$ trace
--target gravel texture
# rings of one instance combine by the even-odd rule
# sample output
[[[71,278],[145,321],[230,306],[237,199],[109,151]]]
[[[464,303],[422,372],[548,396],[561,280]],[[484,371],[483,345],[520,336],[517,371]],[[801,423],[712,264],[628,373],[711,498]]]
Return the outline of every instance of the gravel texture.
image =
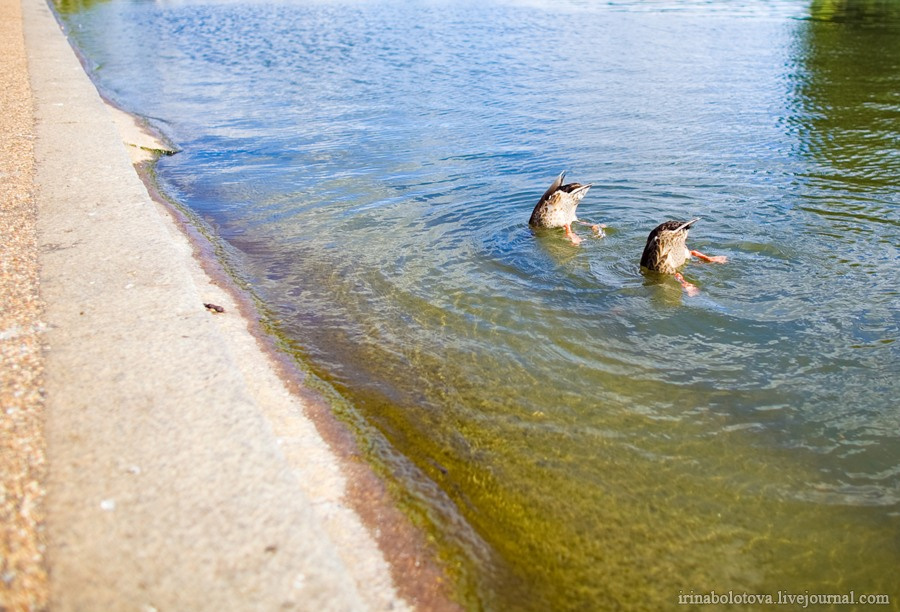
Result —
[[[44,480],[46,469],[43,424],[43,362],[41,342],[43,308],[39,295],[39,281],[34,184],[34,115],[23,37],[20,0],[0,0],[0,139],[0,405],[2,409],[0,416],[0,610],[38,610],[46,608],[48,587],[42,539]]]

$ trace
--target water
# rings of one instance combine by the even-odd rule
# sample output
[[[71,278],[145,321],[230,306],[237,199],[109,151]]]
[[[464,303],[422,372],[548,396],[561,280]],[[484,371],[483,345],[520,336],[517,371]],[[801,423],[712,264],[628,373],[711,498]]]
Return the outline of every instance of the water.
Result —
[[[690,592],[889,593],[899,609],[900,517],[898,246],[900,242],[900,12],[892,2],[514,2],[113,1],[58,6],[105,94],[125,108],[147,117],[183,150],[157,164],[159,185],[216,233],[231,267],[264,303],[270,325],[331,396],[408,512],[433,535],[467,608],[491,610],[668,609]],[[690,262],[683,272],[701,293],[688,298],[673,279],[643,277],[637,266],[647,234],[659,221],[698,217],[690,246],[730,258],[726,266]],[[595,183],[579,209],[581,218],[609,224],[608,237],[572,247],[558,231],[531,232],[526,222],[538,197],[563,168],[572,180]]]

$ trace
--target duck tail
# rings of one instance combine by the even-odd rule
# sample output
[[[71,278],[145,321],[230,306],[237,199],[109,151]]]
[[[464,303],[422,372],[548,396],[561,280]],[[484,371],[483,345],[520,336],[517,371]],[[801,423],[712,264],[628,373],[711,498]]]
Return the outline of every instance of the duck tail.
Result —
[[[583,197],[592,186],[592,184],[586,184],[580,186],[571,192],[571,196],[578,196]]]
[[[563,170],[539,200],[539,204],[544,201],[548,199],[552,194],[560,188],[564,179],[565,175],[567,171]]]
[[[684,223],[676,229],[674,231],[676,232],[690,229],[692,225],[701,219],[702,218],[695,218],[691,220]]]

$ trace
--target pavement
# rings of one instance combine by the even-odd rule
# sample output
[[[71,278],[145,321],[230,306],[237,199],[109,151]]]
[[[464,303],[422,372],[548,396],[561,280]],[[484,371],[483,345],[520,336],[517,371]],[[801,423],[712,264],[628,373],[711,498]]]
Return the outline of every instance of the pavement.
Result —
[[[340,457],[323,438],[301,396],[291,392],[260,345],[232,294],[206,274],[194,256],[195,249],[167,211],[150,197],[133,166],[113,116],[87,76],[43,0],[22,0],[24,35],[35,112],[34,177],[41,292],[45,305],[40,332],[44,345],[43,395],[47,464],[42,532],[49,578],[49,609],[56,611],[401,610],[412,607],[400,593],[392,569],[374,534],[347,498],[348,472]],[[225,313],[210,312],[203,303],[222,305]]]

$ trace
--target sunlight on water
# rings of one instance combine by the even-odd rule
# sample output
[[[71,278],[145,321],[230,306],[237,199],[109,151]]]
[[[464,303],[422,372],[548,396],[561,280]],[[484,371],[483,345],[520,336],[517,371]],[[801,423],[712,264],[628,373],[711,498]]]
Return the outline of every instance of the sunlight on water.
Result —
[[[327,2],[112,2],[62,7],[70,34],[82,48],[103,91],[127,109],[148,117],[183,151],[157,164],[161,188],[201,217],[223,241],[232,264],[268,309],[270,324],[336,397],[343,415],[356,425],[369,455],[396,485],[408,509],[437,539],[468,608],[494,610],[666,609],[683,591],[891,593],[897,610],[896,568],[900,562],[900,462],[898,398],[900,101],[900,18],[881,2],[525,2],[457,3]],[[701,292],[689,298],[673,279],[642,276],[637,265],[648,232],[662,220],[698,217],[689,246],[730,258],[727,265],[688,264],[683,273]],[[533,232],[526,223],[537,198],[564,168],[569,179],[594,185],[578,209],[581,218],[608,224],[608,236],[572,247],[554,230]]]

